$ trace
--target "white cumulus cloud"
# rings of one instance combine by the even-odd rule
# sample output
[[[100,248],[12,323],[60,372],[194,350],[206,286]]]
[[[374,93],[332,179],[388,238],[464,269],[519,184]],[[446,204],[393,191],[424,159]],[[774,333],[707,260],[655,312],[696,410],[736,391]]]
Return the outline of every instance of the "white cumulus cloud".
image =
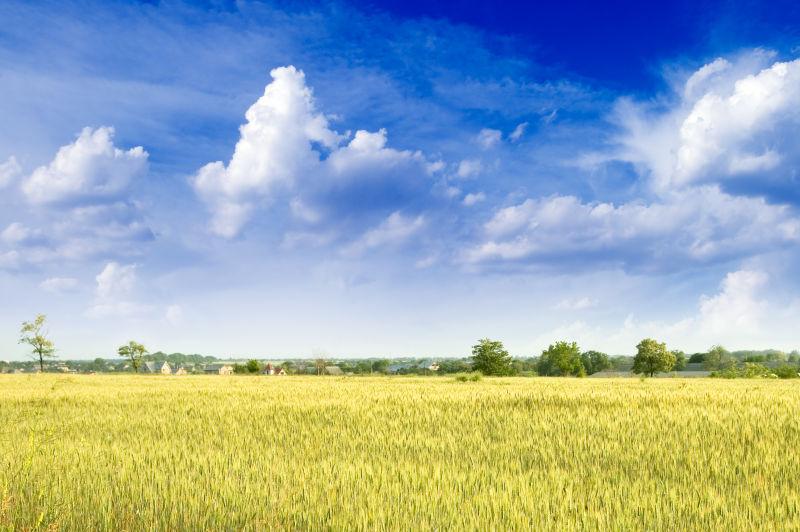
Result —
[[[21,168],[15,157],[12,156],[4,162],[0,164],[0,190],[1,190],[10,184],[21,172]]]
[[[131,180],[144,174],[146,170],[148,155],[141,146],[127,150],[122,150],[114,146],[113,141],[114,129],[109,127],[102,127],[95,129],[85,128],[74,142],[60,148],[55,157],[48,165],[37,168],[22,184],[22,190],[30,202],[39,204],[43,203],[64,202],[113,197],[125,189]]]
[[[589,264],[595,267],[605,263],[627,267],[671,269],[699,263],[722,261],[797,243],[800,239],[800,222],[788,207],[768,204],[763,199],[731,196],[710,185],[675,194],[666,201],[650,203],[636,201],[619,205],[608,203],[584,203],[574,196],[556,196],[539,199],[529,199],[519,204],[499,209],[484,226],[486,240],[465,252],[467,262],[508,261],[547,262],[556,260]]]
[[[795,133],[800,125],[800,60],[769,62],[775,55],[758,49],[730,61],[720,58],[702,67],[688,77],[680,92],[674,95],[675,102],[665,109],[661,106],[622,100],[618,103],[615,117],[625,132],[620,139],[622,147],[620,158],[636,163],[651,177],[656,190],[665,191],[701,183],[719,182],[750,177],[755,191],[771,182],[795,182],[800,158],[800,149],[795,141]]]
[[[321,210],[315,204],[325,202],[325,197],[341,194],[346,190],[368,188],[377,182],[392,179],[406,186],[417,177],[439,170],[436,165],[430,165],[419,152],[396,150],[387,146],[387,132],[382,129],[376,132],[358,130],[350,141],[331,129],[327,117],[317,110],[312,91],[306,84],[304,73],[292,66],[271,70],[272,82],[267,85],[263,94],[246,112],[246,123],[240,127],[240,138],[227,165],[220,161],[210,163],[201,168],[193,179],[194,190],[207,203],[212,213],[211,229],[215,233],[226,238],[235,237],[259,208],[280,196],[280,192],[291,193],[293,200],[287,201],[296,217],[307,222],[321,220]],[[334,207],[341,202],[334,201]]]

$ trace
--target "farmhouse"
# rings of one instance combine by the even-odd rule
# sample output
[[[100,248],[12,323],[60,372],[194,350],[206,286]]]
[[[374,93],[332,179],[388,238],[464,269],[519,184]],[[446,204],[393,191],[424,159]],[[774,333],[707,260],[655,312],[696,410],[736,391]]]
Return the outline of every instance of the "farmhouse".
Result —
[[[142,369],[144,373],[155,374],[161,374],[168,375],[172,374],[172,369],[170,365],[166,362],[159,363],[150,361],[143,363]]]
[[[264,368],[262,372],[263,374],[268,375],[273,375],[275,374],[275,370],[274,366],[270,363],[268,363]]]
[[[173,369],[172,374],[177,376],[186,375],[188,374],[187,368],[185,366],[181,365],[182,366],[177,366]]]
[[[276,367],[269,363],[268,362],[261,374],[268,375],[286,375],[286,371],[281,367]]]
[[[341,368],[337,366],[326,366],[325,369],[325,374],[330,375],[339,376],[344,375],[344,374]]]
[[[432,371],[437,371],[441,368],[436,360],[428,359],[421,362],[418,366],[418,368],[427,370]]]
[[[228,375],[233,374],[233,366],[226,364],[212,364],[204,366],[204,374],[211,374]]]

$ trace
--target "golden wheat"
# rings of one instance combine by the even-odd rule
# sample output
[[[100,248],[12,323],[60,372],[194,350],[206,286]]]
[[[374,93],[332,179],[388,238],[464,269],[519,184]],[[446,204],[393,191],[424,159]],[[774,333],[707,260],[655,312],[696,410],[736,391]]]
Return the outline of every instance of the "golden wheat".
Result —
[[[462,529],[587,530],[800,528],[800,390],[795,382],[753,381],[509,378],[460,383],[451,378],[179,377],[0,375],[0,528],[19,530],[51,527],[69,530],[284,529]]]

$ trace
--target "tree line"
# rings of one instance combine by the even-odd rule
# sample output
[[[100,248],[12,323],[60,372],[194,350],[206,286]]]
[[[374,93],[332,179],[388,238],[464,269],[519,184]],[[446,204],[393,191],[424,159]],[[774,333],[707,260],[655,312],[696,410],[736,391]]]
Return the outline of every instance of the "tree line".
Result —
[[[777,350],[731,352],[719,345],[712,346],[706,353],[696,353],[688,356],[681,350],[669,350],[665,343],[647,337],[636,345],[636,355],[632,357],[610,357],[606,354],[595,350],[582,351],[575,341],[558,341],[550,345],[537,357],[515,359],[508,352],[501,341],[484,338],[474,345],[469,359],[443,360],[437,364],[439,373],[457,373],[473,371],[492,376],[531,375],[581,377],[611,369],[620,369],[623,365],[633,373],[651,377],[658,373],[684,370],[688,364],[699,364],[713,376],[730,378],[747,377],[773,377],[790,378],[797,377],[800,353],[794,351],[788,355]],[[38,362],[40,371],[44,371],[45,360],[55,358],[55,347],[46,327],[46,315],[40,314],[32,321],[22,323],[19,342],[31,347],[31,356]],[[339,363],[346,373],[388,373],[391,361],[385,359],[375,360],[358,360]],[[133,340],[117,348],[117,354],[127,360],[134,371],[138,372],[150,353],[144,345]],[[252,359],[245,364],[234,364],[235,373],[258,373],[265,367],[262,362]],[[164,357],[209,362],[217,359],[196,355],[168,354],[156,353]],[[313,362],[316,374],[323,374],[328,361],[318,358]],[[288,360],[283,366],[288,373],[297,373],[301,368]],[[435,373],[428,369],[417,369],[406,373]],[[775,362],[782,364],[774,367],[764,365]]]

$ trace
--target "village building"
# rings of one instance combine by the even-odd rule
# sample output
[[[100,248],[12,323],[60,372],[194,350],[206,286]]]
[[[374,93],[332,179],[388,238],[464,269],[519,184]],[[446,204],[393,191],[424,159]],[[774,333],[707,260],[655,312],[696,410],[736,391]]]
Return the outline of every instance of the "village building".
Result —
[[[340,376],[344,375],[344,374],[341,368],[337,366],[326,366],[325,369],[325,374],[328,375],[336,376]]]
[[[441,368],[436,360],[428,359],[421,362],[418,366],[418,368],[427,370],[432,371],[437,371]]]
[[[155,374],[172,375],[172,368],[166,361],[161,363],[150,361],[148,361],[143,363],[142,369],[142,373]]]
[[[228,364],[209,364],[204,367],[204,373],[207,374],[232,375],[234,371],[233,366]]]
[[[286,375],[286,371],[282,367],[278,367],[274,366],[269,362],[262,371],[262,374],[267,375]]]

